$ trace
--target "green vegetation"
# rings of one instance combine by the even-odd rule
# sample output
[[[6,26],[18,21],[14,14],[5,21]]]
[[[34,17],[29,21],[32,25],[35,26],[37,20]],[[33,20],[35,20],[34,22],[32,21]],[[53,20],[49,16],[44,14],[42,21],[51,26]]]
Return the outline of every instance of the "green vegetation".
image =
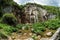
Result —
[[[60,27],[60,20],[58,19],[52,19],[54,20],[49,20],[42,23],[34,23],[32,27],[34,32],[36,33],[40,33],[45,31],[46,29],[47,28],[51,30],[55,30]]]
[[[60,9],[59,11],[60,8],[59,7],[49,6],[42,6],[42,8],[47,10],[48,13],[51,13],[57,15],[57,18],[60,18]]]
[[[0,37],[3,37],[1,38],[6,37],[9,35],[13,32],[16,32],[17,30],[15,27],[7,25],[8,24],[4,24],[0,23]]]
[[[60,20],[58,19],[52,19],[54,20],[49,20],[41,23],[40,21],[40,23],[28,24],[19,24],[18,23],[17,28],[22,30],[22,27],[26,28],[24,29],[27,30],[25,29],[29,30],[29,28],[33,29],[30,31],[33,33],[39,34],[47,30],[46,29],[46,28],[50,30],[55,30],[60,27]]]
[[[11,13],[8,13],[4,14],[1,20],[2,22],[10,25],[16,26],[17,22],[17,20],[15,16]]]
[[[44,22],[36,23],[29,25],[31,24],[20,24],[16,21],[18,21],[14,14],[12,13],[3,13],[2,9],[6,6],[8,6],[17,7],[20,11],[20,15],[24,14],[24,7],[26,7],[26,5],[30,5],[28,4],[35,5],[31,3],[29,3],[27,4],[23,6],[23,5],[18,6],[20,5],[16,5],[18,4],[12,1],[14,0],[1,0],[0,5],[1,5],[0,8],[0,17],[1,15],[0,19],[1,17],[0,22],[0,37],[3,37],[1,38],[6,37],[8,36],[6,35],[9,35],[14,32],[16,32],[23,29],[22,28],[22,27],[26,28],[23,30],[28,30],[32,29],[31,32],[34,33],[39,34],[39,35],[46,30],[46,28],[53,30],[55,30],[60,27],[60,14],[59,7],[47,6],[42,6],[38,4],[35,4],[37,6],[47,10],[49,14],[50,13],[56,14],[58,19],[49,20]],[[18,15],[18,14],[17,13],[17,15]],[[20,16],[20,18],[21,18],[21,17]],[[34,38],[34,37],[33,36],[33,38]]]
[[[45,31],[46,30],[45,26],[41,23],[35,23],[32,25],[33,31],[33,32],[38,34]]]
[[[60,20],[56,19],[52,19],[54,20],[49,20],[44,23],[47,28],[55,30],[60,27]]]
[[[8,33],[8,35],[14,32],[17,32],[18,30],[22,30],[22,27],[26,28],[23,30],[29,30],[29,28],[34,29],[30,31],[33,33],[36,33],[38,35],[43,35],[40,33],[43,33],[46,29],[47,28],[51,30],[55,30],[60,27],[60,20],[56,19],[55,20],[51,20],[41,23],[36,23],[29,25],[31,24],[26,25],[28,24],[19,24],[15,26],[17,27],[10,26],[6,24],[0,23],[0,33],[4,33],[2,34],[7,35]]]

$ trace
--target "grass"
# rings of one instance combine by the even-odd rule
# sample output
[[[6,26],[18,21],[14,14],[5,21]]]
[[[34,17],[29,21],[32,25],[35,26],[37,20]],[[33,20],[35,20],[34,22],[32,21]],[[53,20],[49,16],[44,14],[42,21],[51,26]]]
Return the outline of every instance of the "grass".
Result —
[[[51,29],[55,30],[60,27],[60,20],[56,19],[52,19],[54,20],[49,20],[45,22],[44,23],[45,27],[49,28],[47,29]]]
[[[56,19],[52,19],[54,20],[50,20],[40,23],[42,22],[38,23],[34,23],[30,25],[31,24],[25,25],[27,24],[21,24],[17,25],[17,29],[18,28],[22,30],[22,27],[24,27],[26,31],[27,28],[28,31],[31,27],[33,30],[31,30],[33,34],[34,33],[39,34],[45,31],[46,29],[46,28],[50,30],[55,30],[60,27],[60,20]]]
[[[45,31],[47,29],[44,27],[45,26],[40,23],[36,23],[34,24],[33,24],[32,28],[35,30],[32,30],[36,33],[40,33]]]
[[[23,26],[24,28],[24,30],[29,30],[33,33],[36,33],[34,34],[45,36],[43,34],[45,33],[46,29],[46,28],[50,30],[50,31],[55,30],[60,27],[60,21],[58,20],[48,20],[48,21],[41,23],[28,24],[19,24],[15,26],[17,27],[11,26],[7,24],[0,23],[0,37],[3,37],[1,38],[6,37],[7,37],[7,36],[12,34],[14,32],[18,32],[20,29],[21,31]],[[32,29],[34,30],[31,30]],[[53,32],[54,34],[54,31]]]
[[[17,29],[13,27],[6,24],[4,24],[0,23],[0,37],[7,37],[7,36],[12,34],[10,33],[17,31]]]

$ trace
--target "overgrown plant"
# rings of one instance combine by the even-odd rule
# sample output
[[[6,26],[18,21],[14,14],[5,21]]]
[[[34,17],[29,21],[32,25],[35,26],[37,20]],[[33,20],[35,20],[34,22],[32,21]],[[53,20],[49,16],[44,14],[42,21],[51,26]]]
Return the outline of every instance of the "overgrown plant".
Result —
[[[12,34],[10,33],[16,32],[18,29],[9,25],[0,23],[0,37],[2,38],[6,38],[10,35]]]
[[[1,18],[2,23],[5,23],[11,25],[16,26],[17,22],[17,20],[15,16],[11,13],[7,13],[3,15],[2,20]]]
[[[44,32],[46,28],[45,29],[44,25],[41,24],[43,23],[34,23],[32,29],[33,27],[33,32],[37,34],[41,34],[39,33]]]
[[[60,27],[60,20],[58,19],[52,19],[54,20],[49,20],[44,23],[44,24],[46,28],[55,30]]]

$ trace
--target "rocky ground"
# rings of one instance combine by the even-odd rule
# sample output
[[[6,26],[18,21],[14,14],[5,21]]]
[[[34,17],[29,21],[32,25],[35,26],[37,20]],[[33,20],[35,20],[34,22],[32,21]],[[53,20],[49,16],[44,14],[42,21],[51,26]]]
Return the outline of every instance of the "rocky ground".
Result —
[[[43,36],[44,34],[43,38],[41,35],[37,35],[34,33],[33,33],[29,30],[23,30],[22,33],[20,29],[18,32],[12,33],[13,34],[9,36],[7,40],[52,40],[49,38],[51,38],[53,34],[52,35],[52,31],[48,30],[45,31],[47,32],[44,32]],[[59,31],[60,29],[58,30],[57,31]],[[55,33],[57,34],[58,32]],[[4,38],[4,40],[5,40],[5,39]]]
[[[48,38],[46,37],[41,37],[41,35],[37,35],[33,33],[32,33],[28,30],[29,31],[25,31],[21,33],[12,33],[11,37],[9,37],[9,40],[48,40],[49,38],[50,35],[51,37],[52,33],[53,32],[48,32],[44,34],[47,36],[49,37]],[[34,36],[36,37],[33,37]]]

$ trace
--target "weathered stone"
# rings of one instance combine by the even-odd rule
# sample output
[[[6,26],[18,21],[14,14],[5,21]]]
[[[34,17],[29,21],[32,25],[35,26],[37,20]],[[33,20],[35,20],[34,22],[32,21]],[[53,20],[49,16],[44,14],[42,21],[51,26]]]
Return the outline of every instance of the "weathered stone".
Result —
[[[39,40],[41,37],[40,35],[37,36]]]
[[[50,39],[51,40],[59,40],[60,36],[60,28],[58,28],[56,32],[54,34]]]
[[[49,38],[42,38],[39,40],[49,40]]]
[[[32,33],[29,33],[29,35],[32,35]]]
[[[24,27],[23,25],[22,30],[25,30],[25,26]]]
[[[27,21],[31,23],[35,23],[40,21],[44,21],[50,19],[55,19],[56,17],[57,16],[52,13],[48,13],[47,10],[44,9],[40,7],[37,7],[34,3],[33,5],[29,4],[30,5],[26,5],[26,7],[24,7],[25,12]]]
[[[52,37],[52,32],[49,32],[45,34],[50,37],[51,35]]]
[[[26,17],[29,20],[30,23],[35,23],[41,20],[40,20],[43,19],[43,16],[45,16],[45,14],[48,12],[46,10],[43,9],[34,5],[27,5],[24,9],[27,16]],[[38,18],[38,14],[39,16],[42,16],[40,17],[41,19],[39,20],[39,18]],[[41,17],[42,17],[42,18]]]
[[[28,34],[26,33],[22,34],[24,35]]]
[[[32,38],[26,38],[28,39],[24,39],[27,40],[35,40]]]

